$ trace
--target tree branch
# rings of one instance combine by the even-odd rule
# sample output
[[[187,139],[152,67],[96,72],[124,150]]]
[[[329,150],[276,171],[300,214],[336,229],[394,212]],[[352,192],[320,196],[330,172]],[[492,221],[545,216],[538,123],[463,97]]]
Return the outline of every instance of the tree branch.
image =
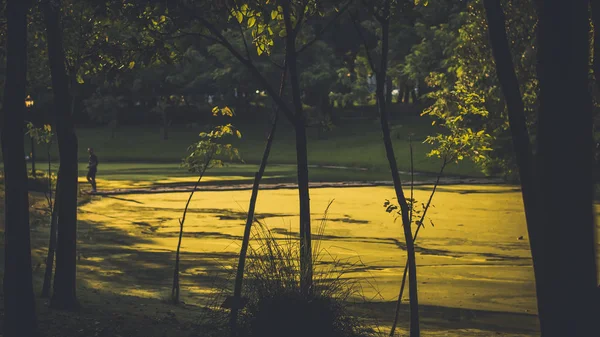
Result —
[[[267,79],[265,78],[251,61],[243,57],[220,32],[216,27],[202,16],[194,15],[193,17],[199,21],[215,38],[217,43],[221,44],[224,47],[236,58],[244,65],[247,67],[269,94],[290,121],[294,122],[295,120],[294,115],[288,106],[269,83]]]
[[[353,0],[349,0],[336,14],[320,31],[315,34],[314,38],[305,44],[305,45],[298,49],[297,53],[300,54],[317,41],[321,39],[321,38],[324,34],[331,26],[335,22],[339,19],[344,12],[348,9]]]
[[[353,24],[365,49],[365,51],[367,58],[369,64],[374,74],[377,76],[378,71],[376,67],[368,47],[368,44],[366,38],[363,34],[360,27],[360,23],[358,22],[356,13],[354,14],[350,14]]]
[[[240,22],[237,19],[233,21],[235,21],[238,28],[243,42],[247,57],[248,60],[251,60],[251,56],[247,41],[244,34],[243,28]],[[230,14],[230,16],[233,10],[233,9],[228,6],[227,5],[225,1],[225,5],[227,9]]]
[[[296,37],[298,33],[299,33],[302,26],[302,21],[304,20],[306,8],[309,0],[304,0],[304,1],[300,9],[300,12],[298,13],[298,17],[296,25],[296,27],[294,27],[294,34]]]

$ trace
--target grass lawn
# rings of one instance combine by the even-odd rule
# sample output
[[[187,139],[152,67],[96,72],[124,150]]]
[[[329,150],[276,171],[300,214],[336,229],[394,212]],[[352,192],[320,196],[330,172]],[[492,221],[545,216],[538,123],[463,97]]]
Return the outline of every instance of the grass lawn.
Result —
[[[155,163],[178,165],[190,144],[197,140],[201,128],[194,129],[181,126],[173,126],[170,131],[168,140],[162,140],[162,135],[158,126],[121,127],[112,140],[110,136],[111,132],[108,128],[79,128],[77,132],[79,139],[79,162],[87,162],[86,148],[94,147],[100,160],[100,171],[104,170],[106,163]],[[319,139],[314,128],[308,129],[309,165],[335,165],[368,168],[378,176],[389,180],[389,171],[381,139],[381,131],[377,121],[347,122],[342,123],[332,131],[324,134],[323,139]],[[422,142],[426,136],[436,131],[425,117],[407,117],[394,123],[394,143],[399,169],[406,172],[410,169],[408,136],[412,133],[414,152],[415,170],[423,172],[438,172],[440,163],[438,159],[425,157],[431,146]],[[243,135],[242,139],[235,142],[245,162],[249,164],[258,164],[262,155],[269,127],[267,123],[257,123],[238,125]],[[280,126],[271,152],[270,163],[277,164],[296,164],[293,128],[284,120]],[[483,176],[472,163],[464,161],[447,167],[447,173],[473,176]],[[44,154],[38,149],[38,163],[44,160]]]

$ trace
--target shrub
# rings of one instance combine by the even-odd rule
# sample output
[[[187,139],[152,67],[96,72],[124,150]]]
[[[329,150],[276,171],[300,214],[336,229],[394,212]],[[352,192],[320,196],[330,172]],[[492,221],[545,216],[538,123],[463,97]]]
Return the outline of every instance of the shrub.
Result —
[[[287,234],[282,237],[276,237],[264,224],[258,223],[254,226],[253,239],[249,252],[244,289],[246,305],[240,313],[238,326],[239,336],[243,337],[296,336],[335,337],[366,336],[373,335],[373,331],[367,328],[361,320],[351,314],[348,309],[349,300],[356,297],[361,297],[361,288],[358,282],[344,276],[351,270],[359,266],[360,262],[343,261],[332,257],[329,261],[322,260],[323,255],[328,253],[320,248],[318,238],[322,236],[325,225],[324,220],[319,227],[313,242],[314,286],[310,294],[304,295],[300,290],[299,241]]]

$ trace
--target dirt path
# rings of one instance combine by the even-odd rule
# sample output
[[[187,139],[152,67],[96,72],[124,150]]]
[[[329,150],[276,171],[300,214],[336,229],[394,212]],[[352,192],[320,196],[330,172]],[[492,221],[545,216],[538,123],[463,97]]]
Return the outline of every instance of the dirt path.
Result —
[[[94,195],[113,195],[136,194],[168,193],[187,192],[192,191],[194,183],[172,186],[161,186],[141,188],[125,188],[119,189],[101,190],[95,193],[85,192]],[[360,187],[393,186],[393,181],[348,181],[346,182],[314,182],[310,183],[310,188],[329,188]],[[468,184],[472,185],[489,184],[502,184],[505,182],[500,178],[476,178],[454,177],[443,177],[440,181],[440,185],[457,185]],[[198,186],[197,191],[228,191],[251,190],[252,184],[209,184]],[[297,183],[285,183],[267,184],[269,183],[260,185],[261,190],[293,189],[297,188]],[[414,180],[414,186],[429,185],[435,183],[435,177],[426,179]]]

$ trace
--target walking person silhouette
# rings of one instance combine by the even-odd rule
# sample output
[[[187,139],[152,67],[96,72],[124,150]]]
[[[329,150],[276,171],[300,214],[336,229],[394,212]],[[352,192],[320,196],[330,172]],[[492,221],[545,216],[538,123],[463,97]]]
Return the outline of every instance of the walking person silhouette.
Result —
[[[89,158],[88,166],[87,181],[91,184],[92,188],[92,192],[97,192],[96,178],[98,162],[98,159],[94,152],[93,148],[88,148]]]

